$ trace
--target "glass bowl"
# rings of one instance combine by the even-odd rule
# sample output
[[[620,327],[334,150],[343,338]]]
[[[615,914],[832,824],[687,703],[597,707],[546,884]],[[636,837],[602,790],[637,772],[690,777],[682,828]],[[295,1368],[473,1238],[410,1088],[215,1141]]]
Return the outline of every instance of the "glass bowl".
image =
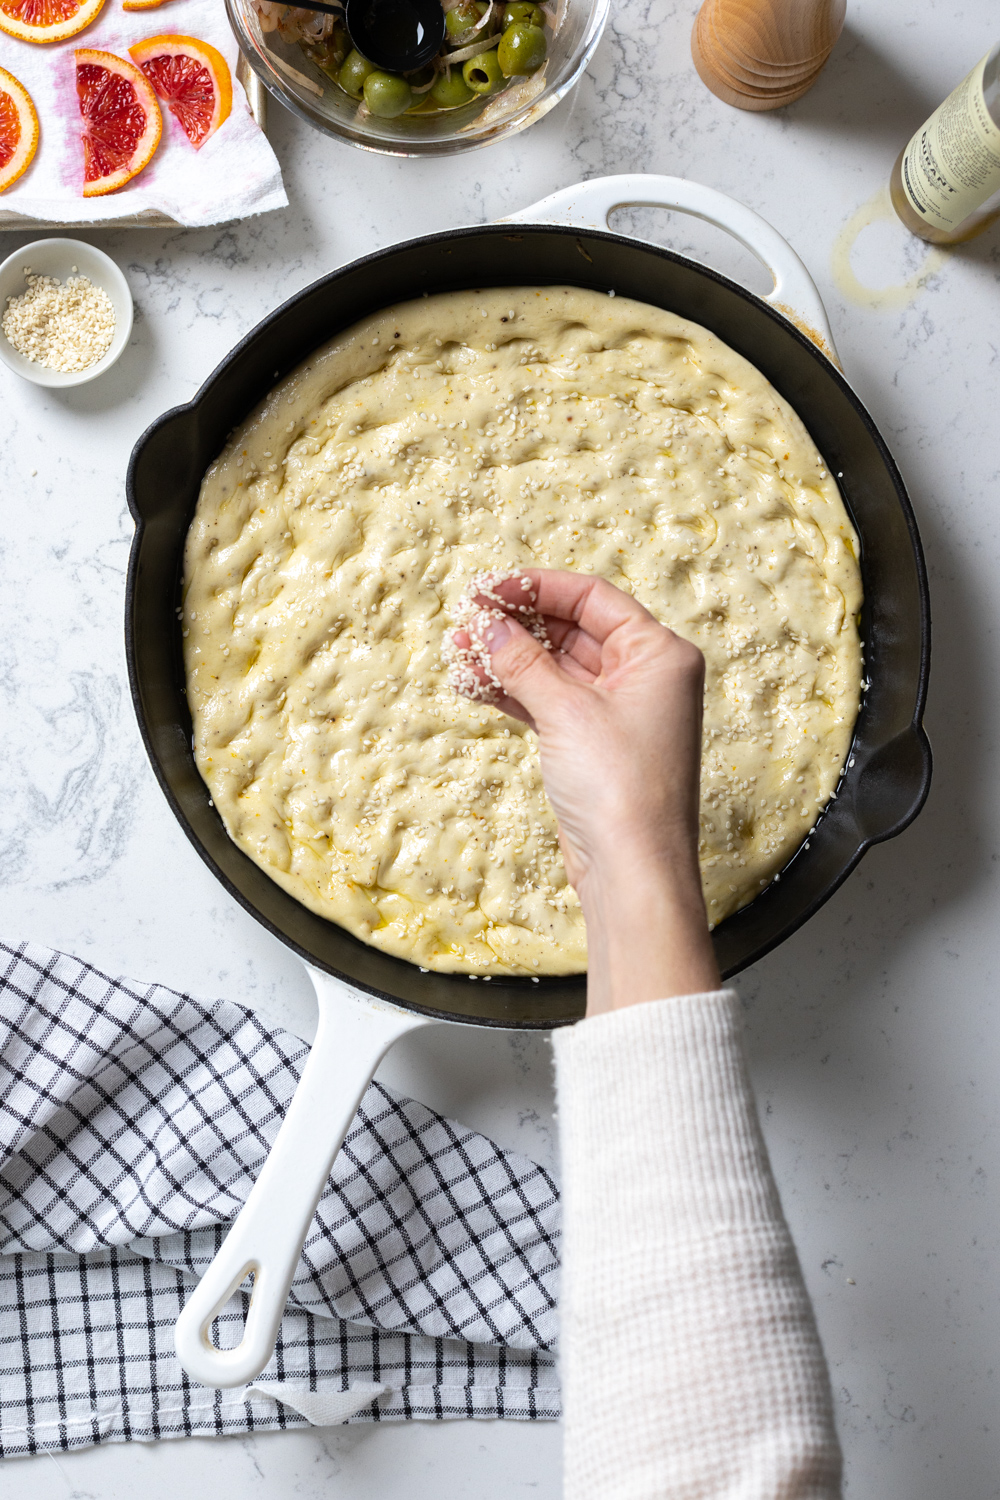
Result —
[[[609,14],[610,0],[559,0],[547,61],[535,76],[514,80],[509,87],[484,100],[477,98],[456,109],[421,115],[404,115],[393,119],[357,118],[358,104],[318,68],[298,43],[285,41],[277,31],[262,32],[260,17],[251,0],[226,0],[226,9],[238,43],[252,69],[271,93],[285,106],[323,132],[369,150],[400,156],[447,155],[490,144],[523,130],[544,116],[574,85],[593,54]]]

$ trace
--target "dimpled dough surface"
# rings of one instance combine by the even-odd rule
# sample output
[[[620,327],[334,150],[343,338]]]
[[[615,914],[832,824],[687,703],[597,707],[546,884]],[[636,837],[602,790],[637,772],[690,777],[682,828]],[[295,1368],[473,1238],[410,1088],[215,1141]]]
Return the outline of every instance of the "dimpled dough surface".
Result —
[[[387,309],[340,335],[274,389],[207,471],[187,541],[183,617],[185,660],[198,766],[233,840],[295,898],[374,945],[427,968],[485,974],[580,972],[587,964],[580,904],[566,880],[532,732],[490,707],[459,700],[447,685],[441,647],[455,604],[476,571],[530,565],[595,572],[629,592],[707,656],[701,827],[702,877],[712,925],[751,899],[787,863],[837,786],[858,709],[862,666],[857,624],[861,595],[857,540],[834,482],[797,415],[756,369],[705,330],[651,306],[568,287],[451,293]]]

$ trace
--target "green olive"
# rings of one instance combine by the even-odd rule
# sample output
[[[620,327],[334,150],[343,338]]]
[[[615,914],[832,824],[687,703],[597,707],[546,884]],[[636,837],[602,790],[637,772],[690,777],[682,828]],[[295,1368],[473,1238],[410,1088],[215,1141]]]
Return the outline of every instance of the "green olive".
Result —
[[[378,117],[391,119],[405,112],[413,104],[413,96],[409,85],[405,79],[399,75],[380,71],[373,71],[364,79],[363,92],[365,101],[371,113]]]
[[[435,76],[435,71],[432,66],[428,65],[415,71],[406,73],[405,78],[411,89],[415,90],[431,83]]]
[[[479,95],[489,95],[503,84],[504,78],[498,58],[497,49],[485,51],[463,63],[462,75],[467,86]]]
[[[516,23],[506,29],[501,37],[497,51],[499,65],[504,77],[532,74],[540,68],[546,58],[547,44],[544,31],[535,26]]]
[[[485,13],[488,6],[480,0],[462,0],[457,6],[447,12],[445,16],[445,26],[447,35],[451,40],[462,35],[477,24]]]
[[[475,97],[475,91],[467,85],[458,66],[439,74],[435,83],[430,91],[430,98],[440,107],[446,109],[458,107]]]
[[[505,6],[503,24],[505,29],[513,24],[523,24],[543,28],[545,23],[545,14],[537,4],[530,3],[530,0],[512,0]]]
[[[365,80],[375,70],[374,65],[354,48],[345,59],[338,76],[338,83],[352,98],[361,99]]]

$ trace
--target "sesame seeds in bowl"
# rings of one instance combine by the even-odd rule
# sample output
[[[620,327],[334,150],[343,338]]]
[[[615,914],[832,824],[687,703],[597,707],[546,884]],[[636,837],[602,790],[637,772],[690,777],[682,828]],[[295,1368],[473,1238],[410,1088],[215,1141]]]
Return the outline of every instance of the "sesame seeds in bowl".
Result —
[[[66,388],[92,381],[112,366],[127,345],[132,328],[132,298],[124,275],[108,255],[83,241],[67,238],[52,238],[34,242],[15,252],[0,265],[0,358],[12,371],[33,383],[52,388]]]

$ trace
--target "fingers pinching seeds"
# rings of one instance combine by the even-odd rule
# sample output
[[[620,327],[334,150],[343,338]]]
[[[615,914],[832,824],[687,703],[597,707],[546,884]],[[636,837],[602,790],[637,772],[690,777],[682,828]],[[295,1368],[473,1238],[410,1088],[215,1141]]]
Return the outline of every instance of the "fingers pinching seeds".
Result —
[[[475,595],[475,602],[483,608],[496,610],[499,605],[508,606],[516,616],[527,608],[534,618],[541,621],[551,646],[584,667],[591,679],[601,670],[601,645],[614,627],[624,619],[654,623],[652,616],[636,601],[604,580],[564,571],[526,569],[510,576],[490,578],[487,594]],[[571,668],[571,676],[581,675]]]
[[[591,684],[614,669],[625,655],[636,650],[643,635],[653,649],[661,652],[666,641],[684,644],[629,595],[603,580],[567,572],[527,570],[507,574],[483,574],[474,579],[456,614],[458,628],[451,632],[446,644],[452,686],[459,694],[490,703],[534,723],[536,714],[513,685],[530,669],[534,681],[555,690],[560,679]],[[532,640],[536,649],[528,653],[524,640]],[[507,654],[510,643],[518,643],[514,656]]]
[[[488,703],[536,727],[532,705],[515,694],[514,681],[548,682],[548,696],[569,682],[593,683],[600,669],[600,645],[585,635],[573,621],[552,615],[543,617],[536,605],[538,570],[530,574],[520,571],[509,574],[483,573],[473,580],[455,612],[457,627],[446,636],[444,654],[449,663],[449,681],[456,693]],[[525,690],[532,699],[542,690],[529,685]]]

